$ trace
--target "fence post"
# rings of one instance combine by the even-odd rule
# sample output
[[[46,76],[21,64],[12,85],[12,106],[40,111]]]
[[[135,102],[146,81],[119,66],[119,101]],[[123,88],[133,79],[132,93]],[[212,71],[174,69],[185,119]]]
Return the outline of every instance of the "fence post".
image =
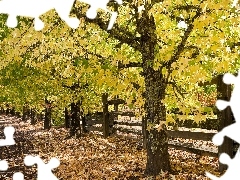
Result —
[[[119,104],[114,104],[114,111],[117,112],[118,112],[118,108]],[[117,95],[113,98],[118,99],[120,97]]]
[[[115,117],[114,112],[109,112],[109,135],[115,134],[114,133],[114,128],[113,128]]]
[[[218,77],[217,86],[217,99],[219,99],[229,101],[231,96],[231,85],[227,85],[223,83],[223,75],[219,75]],[[225,127],[233,123],[231,116],[231,111],[230,107],[227,107],[225,110],[221,111],[218,110],[217,116],[220,121],[219,131],[220,131]],[[221,153],[227,153],[232,159],[233,157],[233,140],[227,137],[224,137],[224,141],[222,145],[218,147],[218,151],[219,157]],[[222,172],[227,169],[227,165],[223,164],[222,165],[219,161],[219,171]]]
[[[114,111],[117,112],[118,112],[118,105],[120,104],[114,104]]]
[[[109,136],[109,120],[108,105],[108,99],[107,101],[108,97],[108,95],[109,94],[106,93],[102,94],[102,98],[103,110],[103,137],[106,138]]]

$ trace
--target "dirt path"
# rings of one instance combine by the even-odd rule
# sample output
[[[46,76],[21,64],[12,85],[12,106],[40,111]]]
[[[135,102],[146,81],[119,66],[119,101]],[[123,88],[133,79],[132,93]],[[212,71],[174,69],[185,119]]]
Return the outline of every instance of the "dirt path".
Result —
[[[48,131],[43,130],[43,123],[39,122],[35,125],[30,125],[30,122],[21,122],[21,120],[14,117],[0,116],[0,139],[5,138],[3,133],[4,127],[10,125],[14,127],[16,131],[14,137],[16,144],[11,146],[0,147],[0,160],[6,159],[9,164],[9,169],[6,171],[0,172],[0,180],[12,180],[13,173],[20,172],[24,174],[24,180],[36,180],[37,176],[36,165],[32,167],[28,167],[23,164],[25,155],[39,155],[44,161],[46,163],[53,157],[57,157],[60,161],[60,166],[53,170],[53,173],[61,180],[95,180],[109,179],[146,180],[151,178],[145,178],[143,174],[146,164],[146,151],[137,149],[137,140],[125,137],[113,136],[105,139],[98,135],[91,134],[84,134],[81,138],[75,139],[76,138],[66,139],[69,133],[65,128],[53,128]],[[172,176],[179,180],[193,179],[198,180],[206,180],[205,173],[206,170],[216,175],[220,174],[216,172],[217,168],[217,158],[202,157],[182,151],[169,148],[171,166],[175,174],[164,174],[158,179],[171,179]]]

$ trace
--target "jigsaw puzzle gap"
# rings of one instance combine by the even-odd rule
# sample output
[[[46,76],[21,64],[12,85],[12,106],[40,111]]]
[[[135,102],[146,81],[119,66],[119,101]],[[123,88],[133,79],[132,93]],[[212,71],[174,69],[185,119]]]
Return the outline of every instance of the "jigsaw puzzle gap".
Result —
[[[60,161],[56,158],[51,158],[49,162],[46,165],[44,162],[39,156],[33,156],[29,155],[25,157],[24,162],[26,166],[34,166],[32,165],[37,164],[37,172],[38,170],[37,176],[38,180],[44,180],[49,179],[54,180],[58,180],[58,178],[52,173],[52,169],[56,168],[60,165]]]
[[[215,145],[219,146],[223,144],[224,138],[225,137],[227,137],[235,141],[240,144],[240,138],[239,134],[240,124],[240,113],[238,109],[238,105],[240,102],[240,70],[237,77],[236,75],[236,77],[231,74],[227,73],[223,76],[223,82],[226,84],[234,84],[234,88],[229,102],[227,101],[221,100],[217,100],[216,105],[219,110],[224,110],[229,105],[235,118],[235,123],[232,124],[226,127],[219,132],[213,136],[212,140]],[[236,153],[234,158],[230,158],[229,154],[223,153],[220,155],[219,160],[222,164],[226,164],[228,166],[227,170],[221,177],[217,177],[208,172],[206,172],[206,176],[211,179],[214,180],[229,180],[227,179],[235,180],[239,179],[240,175],[239,167],[240,165],[240,150],[238,147],[237,153]]]
[[[60,1],[54,0],[51,1],[47,0],[23,0],[19,1],[15,0],[0,0],[0,6],[3,9],[0,9],[0,13],[8,14],[8,19],[7,17],[6,25],[11,28],[17,27],[18,23],[17,16],[21,16],[35,19],[34,20],[34,27],[36,31],[41,31],[44,27],[44,23],[39,17],[49,11],[54,9],[62,20],[70,27],[74,29],[78,28],[80,23],[79,19],[75,17],[70,17],[70,13],[75,2],[75,0],[58,0]],[[109,0],[101,0],[97,1],[93,0],[80,0],[78,1],[86,3],[90,5],[90,7],[87,11],[86,16],[90,19],[95,19],[97,15],[97,9],[101,9],[111,14],[110,23],[109,21],[108,30],[112,28],[117,16],[117,12],[112,12],[106,8]],[[122,0],[115,0],[120,5],[122,4]]]
[[[4,133],[5,139],[0,139],[0,148],[1,146],[5,146],[14,145],[15,143],[15,141],[13,137],[14,133],[15,132],[14,127],[10,126],[4,128]]]

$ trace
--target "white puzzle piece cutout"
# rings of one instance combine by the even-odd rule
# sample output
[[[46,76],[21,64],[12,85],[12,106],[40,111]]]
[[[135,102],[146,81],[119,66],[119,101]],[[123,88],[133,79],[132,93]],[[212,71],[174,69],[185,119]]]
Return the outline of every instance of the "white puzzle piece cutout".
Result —
[[[0,147],[3,146],[7,146],[14,145],[15,143],[15,141],[13,137],[15,131],[14,127],[10,126],[4,128],[4,133],[5,139],[0,139]],[[6,160],[0,160],[0,171],[6,171],[8,168],[8,164]]]
[[[112,29],[113,25],[116,20],[117,16],[117,12],[113,12],[107,9],[107,5],[109,1],[110,0],[80,0],[78,1],[86,3],[90,5],[90,7],[87,11],[86,16],[90,19],[95,19],[97,15],[97,10],[100,9],[104,10],[109,13],[111,14],[111,18],[107,29],[108,30]],[[122,0],[116,0],[116,2],[120,5],[122,4]]]
[[[228,168],[224,175],[220,176],[222,177],[217,177],[207,172],[206,171],[206,176],[212,179],[213,180],[239,180],[240,174],[239,168],[240,166],[240,153],[239,148],[234,158],[232,160],[226,153],[222,153],[219,158],[219,161],[223,164],[229,165],[228,166]]]
[[[8,14],[8,18],[6,23],[8,27],[13,28],[17,27],[18,23],[17,16],[21,16],[25,17],[34,18],[34,26],[36,31],[41,31],[44,27],[44,23],[39,17],[49,11],[53,9],[57,12],[60,18],[68,24],[71,28],[75,29],[79,27],[80,21],[77,17],[70,17],[70,12],[74,4],[75,0],[0,0],[0,13]],[[107,4],[110,0],[78,0],[88,4],[91,6],[87,12],[86,16],[91,19],[96,18],[98,8],[102,9],[111,14],[111,18],[108,27],[108,31],[112,28],[115,21],[117,17],[117,13],[111,11],[107,9]],[[122,0],[115,0],[120,5],[122,4]]]
[[[240,133],[239,135],[240,127],[240,113],[239,109],[240,101],[240,71],[239,71],[237,76],[227,73],[223,76],[223,82],[226,84],[234,84],[234,88],[229,102],[227,101],[221,100],[217,100],[216,105],[219,110],[223,110],[227,107],[230,106],[233,114],[235,118],[235,123],[232,124],[226,127],[213,136],[212,140],[214,144],[218,146],[222,145],[225,136],[228,137],[233,140],[240,144]],[[226,153],[222,153],[219,158],[219,161],[224,164],[228,164],[228,168],[225,174],[219,178],[207,172],[206,171],[206,176],[212,179],[213,180],[229,180],[227,179],[235,180],[239,179],[240,175],[239,166],[240,168],[240,150],[239,148],[234,158],[232,160]]]
[[[44,24],[42,20],[39,17],[49,11],[53,9],[55,9],[58,14],[62,20],[66,22],[71,28],[75,29],[79,26],[80,22],[78,18],[74,17],[69,17],[70,13],[70,12],[75,1],[76,0],[1,0],[0,3],[0,13],[7,14],[8,14],[8,18],[6,23],[8,27],[14,28],[18,25],[17,16],[22,16],[27,17],[34,18],[34,22],[35,30],[39,31],[43,29],[44,28]]]
[[[29,155],[25,157],[24,161],[25,165],[30,166],[37,164],[37,172],[38,170],[37,180],[58,180],[58,178],[52,173],[52,169],[56,168],[60,165],[60,161],[56,158],[51,158],[49,162],[50,163],[45,164],[43,160],[38,156],[33,156]]]
[[[16,172],[18,173],[14,173],[13,176],[13,180],[24,180],[24,175],[20,172]]]
[[[8,168],[8,164],[6,160],[0,160],[0,171],[6,171]]]
[[[1,146],[5,146],[14,145],[15,143],[15,141],[13,137],[15,131],[14,127],[10,126],[9,127],[5,127],[4,130],[5,139],[0,139],[0,148]]]

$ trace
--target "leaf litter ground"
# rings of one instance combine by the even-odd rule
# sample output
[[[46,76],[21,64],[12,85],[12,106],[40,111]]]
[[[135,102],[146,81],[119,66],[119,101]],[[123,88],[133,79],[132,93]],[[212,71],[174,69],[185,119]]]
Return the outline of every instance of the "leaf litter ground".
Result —
[[[63,128],[53,128],[48,131],[43,129],[42,121],[33,126],[28,123],[30,122],[21,122],[21,120],[14,117],[0,116],[0,139],[4,139],[3,128],[11,124],[16,130],[14,137],[15,137],[16,144],[12,146],[0,147],[0,160],[6,159],[9,164],[9,169],[6,171],[0,172],[0,179],[5,180],[12,179],[12,175],[17,172],[21,172],[25,175],[25,180],[29,180],[36,179],[37,175],[37,166],[35,165],[30,167],[24,166],[23,160],[26,155],[39,155],[46,163],[53,157],[59,158],[61,165],[57,168],[52,171],[60,180],[99,179],[127,179],[131,180],[144,179],[153,179],[150,177],[144,177],[144,171],[146,163],[146,151],[141,149],[137,148],[137,140],[129,137],[116,135],[105,139],[98,135],[91,133],[85,134],[80,138],[75,138],[67,139],[68,131]],[[163,179],[192,180],[197,179],[202,180],[207,179],[204,174],[206,170],[218,176],[221,175],[217,172],[218,164],[218,159],[204,156],[200,156],[183,151],[169,148],[170,159],[173,172],[171,173],[162,173],[155,179]]]

